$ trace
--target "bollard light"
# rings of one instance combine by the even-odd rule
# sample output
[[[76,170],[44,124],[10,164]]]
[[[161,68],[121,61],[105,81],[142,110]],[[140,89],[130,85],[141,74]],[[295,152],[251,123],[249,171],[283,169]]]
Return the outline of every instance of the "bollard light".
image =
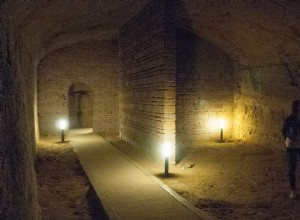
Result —
[[[220,132],[220,142],[224,142],[223,135],[223,131],[225,124],[225,122],[222,118],[219,122]]]
[[[67,125],[67,124],[66,120],[63,119],[59,121],[59,127],[61,130],[61,142],[64,142],[64,131]]]
[[[169,142],[165,142],[163,146],[163,154],[165,161],[165,175],[166,177],[169,173],[169,159],[171,151],[171,144]]]

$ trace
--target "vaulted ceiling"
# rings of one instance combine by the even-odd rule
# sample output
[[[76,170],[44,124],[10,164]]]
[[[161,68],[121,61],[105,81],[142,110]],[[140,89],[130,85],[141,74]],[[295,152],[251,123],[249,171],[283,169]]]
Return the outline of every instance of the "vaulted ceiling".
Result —
[[[245,65],[267,65],[285,62],[300,62],[300,1],[181,1],[177,7],[176,19],[178,24],[190,28],[199,35],[211,41],[218,46],[226,51],[234,59]]]
[[[200,1],[177,0],[176,7],[175,21],[177,26],[184,28],[211,42],[225,51],[235,60],[244,65],[266,65],[284,62],[300,62],[300,2],[294,1]],[[98,1],[94,0],[84,1],[68,0],[64,1],[58,0],[32,2],[12,1],[7,0],[3,6],[5,17],[10,20],[19,39],[35,58],[39,59],[48,52],[67,45],[90,39],[99,39],[118,38],[118,29],[141,10],[148,1],[144,0],[129,0],[125,1],[105,0]]]
[[[18,35],[34,57],[40,57],[51,51],[67,45],[91,39],[107,39],[117,37],[118,29],[124,24],[140,10],[141,10],[146,1],[141,0],[137,1],[125,1],[103,0],[99,1],[93,0],[82,1],[72,0],[63,1],[59,0],[29,2],[17,1],[13,2],[8,0],[5,5],[6,11],[6,17],[11,20]]]

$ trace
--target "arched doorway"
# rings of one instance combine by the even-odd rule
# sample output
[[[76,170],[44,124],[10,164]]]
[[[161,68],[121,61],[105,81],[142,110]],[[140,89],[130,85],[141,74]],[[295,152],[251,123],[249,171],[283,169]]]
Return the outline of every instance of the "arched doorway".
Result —
[[[92,92],[90,88],[86,83],[80,82],[76,82],[71,85],[68,92],[68,97],[69,103],[68,101],[69,109],[69,127],[72,128],[90,128],[94,125],[92,125],[93,119],[92,96]]]

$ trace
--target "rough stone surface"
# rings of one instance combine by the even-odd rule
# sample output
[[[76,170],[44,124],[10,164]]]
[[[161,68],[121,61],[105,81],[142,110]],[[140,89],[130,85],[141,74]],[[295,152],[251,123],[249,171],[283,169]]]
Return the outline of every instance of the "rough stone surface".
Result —
[[[118,68],[118,49],[117,44],[113,41],[104,41],[100,42],[91,41],[93,42],[81,43],[69,47],[63,48],[48,55],[40,62],[38,69],[38,107],[40,134],[43,135],[55,134],[59,132],[56,125],[57,120],[61,118],[69,119],[68,98],[68,93],[71,86],[75,83],[82,82],[87,84],[90,88],[92,93],[93,123],[94,132],[107,133],[117,133],[119,129],[118,126],[118,91],[119,93],[118,82],[119,75]]]
[[[176,23],[180,26],[192,31],[203,38],[208,40],[231,56],[232,59],[246,66],[259,66],[269,64],[276,64],[281,63],[284,56],[288,56],[291,61],[299,61],[300,53],[299,35],[300,31],[299,22],[300,1],[200,1],[190,1],[178,0],[176,6]]]
[[[239,139],[250,142],[254,142],[259,144],[282,143],[281,131],[281,127],[284,120],[291,112],[292,107],[291,106],[293,100],[300,99],[300,88],[299,79],[300,67],[299,63],[288,63],[290,64],[270,65],[262,67],[250,68],[240,67],[235,70],[239,78],[237,89],[235,92],[234,124],[233,135],[235,139]]]
[[[38,219],[37,195],[36,178],[33,161],[34,143],[34,130],[33,111],[29,111],[33,108],[33,83],[30,81],[31,61],[25,57],[26,50],[19,51],[22,46],[22,42],[7,23],[4,24],[1,16],[0,25],[0,119],[0,177],[0,219]]]

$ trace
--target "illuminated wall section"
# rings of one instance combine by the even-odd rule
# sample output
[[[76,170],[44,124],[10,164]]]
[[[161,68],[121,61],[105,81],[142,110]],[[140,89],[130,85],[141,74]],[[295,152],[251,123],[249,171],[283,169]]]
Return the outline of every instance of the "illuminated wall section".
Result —
[[[221,119],[226,122],[224,130],[224,138],[230,139],[232,135],[233,114],[234,100],[234,90],[235,80],[233,62],[223,51],[196,35],[181,29],[177,29],[176,34],[177,55],[176,104],[176,139],[178,151],[178,155],[184,153],[185,148],[197,146],[204,141],[216,141],[220,136],[220,128],[219,124]]]
[[[299,72],[299,63],[290,63],[285,65],[281,64],[273,65],[269,65],[262,67],[240,67],[235,70],[239,79],[238,83],[239,83],[235,96],[235,121],[233,133],[235,139],[240,139],[244,141],[258,143],[258,144],[283,143],[280,131],[283,121],[291,112],[291,105],[293,100],[300,99],[298,70]]]
[[[165,141],[171,142],[174,150],[175,140],[175,37],[174,26],[172,22],[172,14],[171,5],[168,5],[168,1],[159,1],[150,1],[140,13],[126,24],[121,30],[120,37],[120,61],[121,83],[120,87],[121,91],[120,96],[120,137],[127,142],[138,149],[144,151],[157,158],[161,158],[161,152],[162,146]]]

